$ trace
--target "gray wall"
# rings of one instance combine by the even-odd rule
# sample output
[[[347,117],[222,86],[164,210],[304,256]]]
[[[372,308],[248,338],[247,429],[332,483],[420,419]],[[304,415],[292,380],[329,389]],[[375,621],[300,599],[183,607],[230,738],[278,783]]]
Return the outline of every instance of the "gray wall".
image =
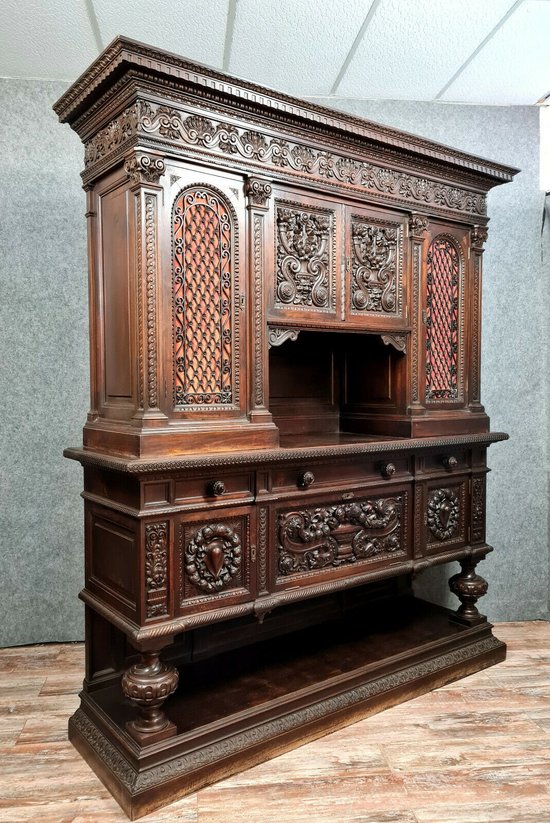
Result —
[[[78,136],[59,124],[50,108],[66,84],[37,81],[0,80],[0,104],[4,113],[0,125],[3,171],[0,193],[0,402],[4,403],[0,433],[0,645],[83,638],[83,607],[77,599],[83,575],[81,467],[62,458],[63,447],[79,443],[88,403],[88,373],[84,199],[79,180],[83,153]],[[489,477],[489,540],[498,548],[483,565],[492,588],[483,605],[493,620],[547,617],[548,583],[548,499],[545,477],[545,414],[547,366],[543,361],[547,348],[548,289],[543,287],[540,238],[543,195],[538,190],[538,110],[527,108],[495,108],[390,102],[338,101],[342,108],[517,166],[523,170],[514,183],[496,190],[490,197],[491,233],[485,257],[483,398],[495,429],[508,430],[512,441],[491,447],[489,458],[494,471]],[[419,579],[419,588],[432,599],[444,600],[449,569],[434,569]]]

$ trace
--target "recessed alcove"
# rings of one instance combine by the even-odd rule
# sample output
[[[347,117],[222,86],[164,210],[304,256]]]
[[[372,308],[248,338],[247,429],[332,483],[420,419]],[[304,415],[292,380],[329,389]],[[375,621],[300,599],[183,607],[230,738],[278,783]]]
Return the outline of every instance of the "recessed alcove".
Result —
[[[308,442],[342,442],[396,435],[395,418],[405,413],[405,399],[406,354],[383,342],[382,337],[376,334],[343,333],[295,330],[283,343],[271,347],[269,353],[269,406],[281,436],[281,445],[293,445],[307,438]]]

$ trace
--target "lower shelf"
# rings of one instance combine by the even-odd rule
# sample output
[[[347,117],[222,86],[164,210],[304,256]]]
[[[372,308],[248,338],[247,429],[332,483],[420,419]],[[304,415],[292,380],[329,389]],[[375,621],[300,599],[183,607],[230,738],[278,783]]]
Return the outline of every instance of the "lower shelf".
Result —
[[[453,612],[413,598],[402,598],[374,609],[356,610],[344,619],[312,627],[181,668],[179,691],[165,703],[164,710],[179,732],[173,737],[142,749],[125,731],[125,722],[135,716],[135,709],[123,698],[119,685],[82,693],[82,704],[69,722],[69,738],[133,820],[185,794],[372,714],[500,661],[505,658],[505,645],[493,636],[489,622],[470,627],[449,620]]]

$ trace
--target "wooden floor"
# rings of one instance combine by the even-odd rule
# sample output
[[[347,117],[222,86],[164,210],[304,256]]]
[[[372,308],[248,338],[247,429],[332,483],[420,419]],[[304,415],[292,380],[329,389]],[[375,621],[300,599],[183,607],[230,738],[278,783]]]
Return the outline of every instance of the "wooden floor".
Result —
[[[146,823],[177,821],[185,823],[421,823],[550,823],[550,622],[498,624],[494,633],[510,645],[507,662],[377,715],[190,796],[142,819]],[[81,644],[58,644],[0,650],[0,822],[35,821],[39,823],[114,823],[127,818],[66,739],[67,718],[75,710],[83,673],[83,648]]]

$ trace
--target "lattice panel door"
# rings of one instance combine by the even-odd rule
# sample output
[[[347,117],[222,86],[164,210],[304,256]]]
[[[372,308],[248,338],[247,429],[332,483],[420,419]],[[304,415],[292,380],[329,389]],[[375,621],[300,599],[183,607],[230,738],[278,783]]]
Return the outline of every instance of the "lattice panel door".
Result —
[[[175,372],[174,403],[177,408],[209,408],[232,404],[236,401],[234,381],[234,325],[237,320],[233,308],[236,285],[233,281],[235,222],[228,204],[218,191],[204,187],[192,187],[185,190],[177,197],[172,211],[173,269],[173,339]]]
[[[450,401],[457,400],[459,396],[458,363],[459,351],[459,308],[460,270],[461,262],[457,248],[447,237],[437,236],[430,245],[427,257],[426,335],[426,401]]]

